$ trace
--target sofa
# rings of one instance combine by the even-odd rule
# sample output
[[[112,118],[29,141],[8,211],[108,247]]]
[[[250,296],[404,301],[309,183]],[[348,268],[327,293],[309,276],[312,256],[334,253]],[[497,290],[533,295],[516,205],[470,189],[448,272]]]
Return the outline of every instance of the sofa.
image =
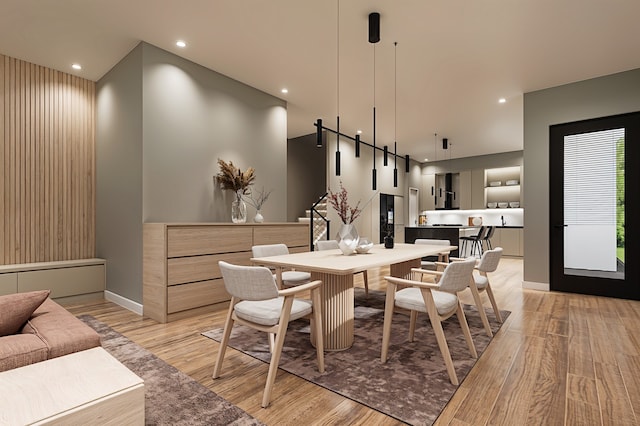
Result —
[[[54,301],[49,298],[49,291],[45,290],[0,296],[0,371],[4,371],[91,348],[101,346],[100,337],[96,332]]]

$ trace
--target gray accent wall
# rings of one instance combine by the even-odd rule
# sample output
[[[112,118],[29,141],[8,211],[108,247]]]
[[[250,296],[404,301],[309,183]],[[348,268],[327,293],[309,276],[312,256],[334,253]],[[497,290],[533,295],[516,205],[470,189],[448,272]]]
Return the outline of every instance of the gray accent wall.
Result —
[[[230,209],[232,195],[215,185],[213,177],[219,170],[217,163],[218,157],[243,169],[255,167],[257,177],[254,188],[274,189],[262,212],[267,222],[284,222],[287,218],[287,138],[286,103],[282,100],[146,43],[141,43],[97,83],[98,148],[97,221],[98,255],[107,259],[107,290],[138,303],[142,303],[142,223],[150,222],[231,222]],[[248,206],[248,222],[255,216],[255,208]]]
[[[524,174],[523,201],[526,211],[524,219],[524,282],[534,287],[538,284],[549,285],[549,126],[564,123],[631,112],[640,111],[640,69],[625,72],[524,94]]]
[[[96,159],[97,163],[96,188],[96,231],[97,257],[106,259],[107,290],[138,302],[142,301],[142,202],[142,165],[143,161],[142,100],[142,66],[143,50],[142,45],[138,45],[96,84]]]

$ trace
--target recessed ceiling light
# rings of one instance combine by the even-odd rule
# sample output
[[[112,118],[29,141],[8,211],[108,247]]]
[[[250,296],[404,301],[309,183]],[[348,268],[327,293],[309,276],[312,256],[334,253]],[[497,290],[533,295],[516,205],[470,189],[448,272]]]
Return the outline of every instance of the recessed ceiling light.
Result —
[[[72,64],[72,68],[76,70],[81,70],[82,68],[83,67],[79,64],[74,64],[76,63]]]
[[[288,89],[284,88],[282,90],[281,88],[281,93],[286,94],[288,93]]]
[[[424,162],[428,162],[429,160],[430,159],[426,158],[425,157]]]
[[[504,98],[500,98],[498,102],[502,104],[502,103],[506,103],[506,99]]]
[[[184,41],[180,40],[179,39],[176,43],[176,46],[183,48],[186,47],[186,43]]]
[[[358,135],[359,134],[362,134],[362,130],[357,130]]]

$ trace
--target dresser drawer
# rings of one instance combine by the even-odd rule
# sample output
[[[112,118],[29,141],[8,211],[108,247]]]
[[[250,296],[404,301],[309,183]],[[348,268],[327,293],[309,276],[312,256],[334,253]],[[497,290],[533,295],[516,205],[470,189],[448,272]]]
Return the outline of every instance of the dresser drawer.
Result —
[[[167,254],[168,258],[194,255],[223,253],[243,251],[250,251],[252,244],[252,228],[243,226],[181,226],[168,228]]]
[[[253,240],[255,245],[273,244],[284,243],[289,247],[308,246],[309,244],[309,227],[306,225],[294,226],[262,225],[254,228]]]
[[[250,265],[251,251],[246,252],[230,253],[211,255],[185,257],[168,259],[167,264],[167,284],[170,286],[178,284],[221,278],[218,262],[222,260],[233,264],[246,265]]]
[[[222,279],[218,279],[194,283],[172,286],[168,288],[168,298],[167,313],[169,314],[195,308],[209,305],[230,300],[230,296],[226,291],[224,287],[224,283]]]

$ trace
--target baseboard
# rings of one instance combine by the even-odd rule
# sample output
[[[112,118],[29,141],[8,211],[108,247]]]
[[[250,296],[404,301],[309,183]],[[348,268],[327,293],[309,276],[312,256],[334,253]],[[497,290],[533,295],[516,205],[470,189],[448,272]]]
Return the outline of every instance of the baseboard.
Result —
[[[530,289],[544,291],[550,291],[550,287],[549,283],[545,283],[526,281],[522,281],[522,288],[526,289]]]
[[[133,312],[139,315],[143,315],[143,305],[112,292],[105,290],[104,295],[105,299],[112,302]]]

